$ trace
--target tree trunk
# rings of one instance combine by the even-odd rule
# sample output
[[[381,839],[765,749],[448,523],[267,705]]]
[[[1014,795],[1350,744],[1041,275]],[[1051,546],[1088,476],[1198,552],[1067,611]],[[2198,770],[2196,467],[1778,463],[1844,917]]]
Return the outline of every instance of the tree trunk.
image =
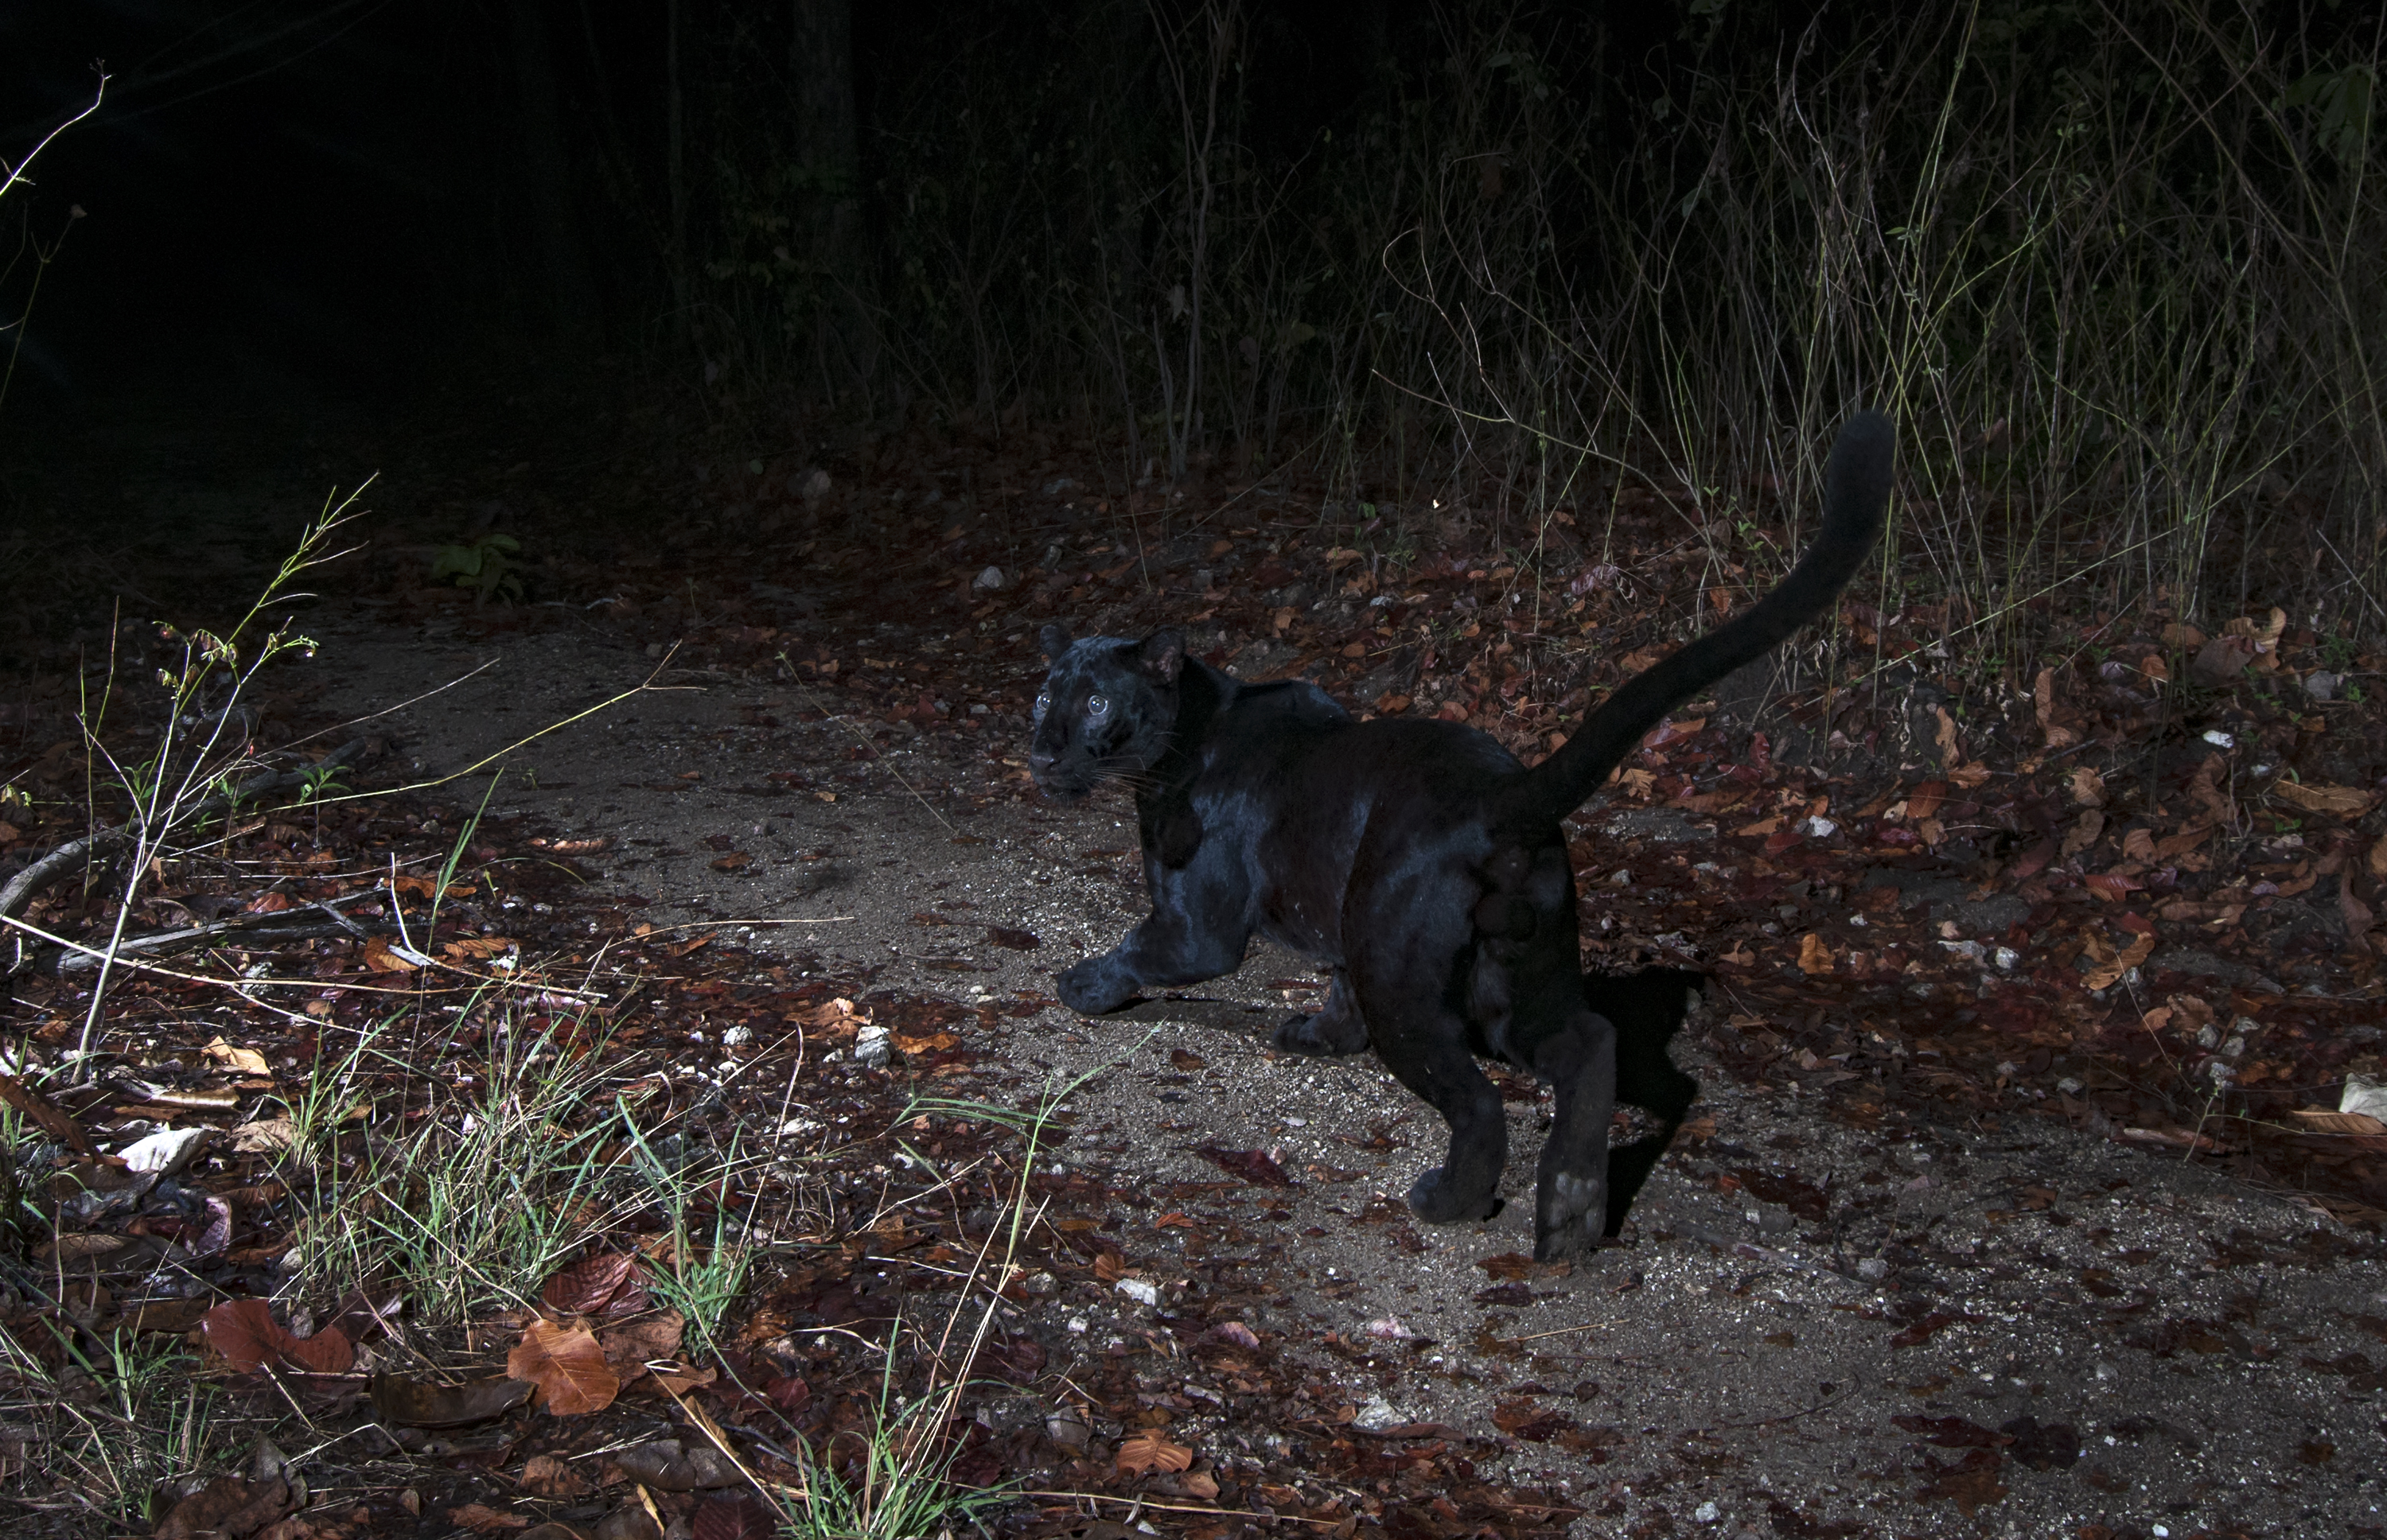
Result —
[[[594,347],[602,330],[595,287],[572,194],[573,168],[566,151],[555,65],[540,0],[510,0],[509,12],[513,48],[528,208],[541,260],[540,305],[549,335],[574,352]]]
[[[808,234],[811,274],[815,284],[811,344],[817,386],[833,401],[840,388],[867,381],[875,362],[859,199],[859,132],[853,69],[852,0],[794,0],[789,76],[793,85],[796,143],[808,207],[799,211]]]

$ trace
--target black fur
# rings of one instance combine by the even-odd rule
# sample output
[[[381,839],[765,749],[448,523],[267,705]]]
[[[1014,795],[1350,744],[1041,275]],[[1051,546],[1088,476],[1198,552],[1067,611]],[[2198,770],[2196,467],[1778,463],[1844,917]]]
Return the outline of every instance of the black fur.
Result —
[[[1408,1197],[1420,1218],[1440,1222],[1489,1218],[1507,1154],[1501,1098],[1472,1056],[1498,1057],[1554,1085],[1554,1122],[1538,1163],[1536,1256],[1580,1256],[1615,1230],[1697,1091],[1665,1054],[1694,978],[1664,970],[1588,983],[1581,972],[1574,889],[1560,824],[1672,707],[1771,649],[1827,607],[1876,541],[1888,494],[1893,431],[1886,417],[1865,411],[1843,427],[1827,464],[1824,530],[1783,583],[1748,611],[1624,684],[1557,753],[1529,771],[1485,734],[1438,719],[1359,722],[1306,681],[1246,685],[1187,654],[1173,629],[1139,641],[1042,632],[1051,668],[1038,703],[1029,769],[1049,796],[1073,802],[1107,778],[1133,785],[1152,913],[1109,953],[1081,961],[1057,977],[1063,1003],[1087,1016],[1119,1008],[1144,989],[1185,986],[1234,971],[1255,932],[1334,966],[1324,1008],[1279,1029],[1280,1047],[1320,1056],[1374,1049],[1389,1069],[1441,1113],[1451,1131],[1447,1159],[1418,1179]],[[1619,1096],[1659,1115],[1663,1131],[1610,1155],[1607,1130]]]

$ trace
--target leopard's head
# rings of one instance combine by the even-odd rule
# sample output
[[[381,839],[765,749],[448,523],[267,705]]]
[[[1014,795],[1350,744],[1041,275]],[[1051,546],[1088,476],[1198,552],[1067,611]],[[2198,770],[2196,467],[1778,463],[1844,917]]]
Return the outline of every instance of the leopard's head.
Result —
[[[1045,625],[1039,637],[1050,668],[1036,702],[1029,761],[1031,776],[1047,796],[1058,802],[1079,802],[1105,778],[1138,783],[1168,749],[1173,731],[1185,650],[1181,635],[1174,629],[1162,630],[1141,641],[1099,637],[1072,641],[1063,626]]]

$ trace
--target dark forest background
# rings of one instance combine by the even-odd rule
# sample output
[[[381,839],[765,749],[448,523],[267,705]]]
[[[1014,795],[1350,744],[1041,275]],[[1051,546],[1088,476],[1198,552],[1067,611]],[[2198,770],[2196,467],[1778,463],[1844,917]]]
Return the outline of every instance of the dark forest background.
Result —
[[[1448,487],[1491,501],[1511,541],[1629,473],[1656,487],[1715,543],[1743,546],[1853,404],[1882,403],[1901,420],[1911,499],[1892,572],[1987,615],[2056,585],[2099,584],[2105,602],[2211,616],[2280,601],[2321,634],[2377,633],[2387,468],[2382,182],[2370,159],[2383,13],[2355,5],[1816,5],[1726,0],[1613,6],[1378,0],[1041,0],[1037,2],[319,0],[309,5],[16,6],[0,14],[7,157],[87,100],[104,58],[108,97],[0,208],[13,252],[0,309],[22,315],[7,413],[82,412],[158,391],[400,399],[497,376],[666,393],[745,423],[1072,433],[1133,481],[1314,470],[1336,496],[1403,508]]]

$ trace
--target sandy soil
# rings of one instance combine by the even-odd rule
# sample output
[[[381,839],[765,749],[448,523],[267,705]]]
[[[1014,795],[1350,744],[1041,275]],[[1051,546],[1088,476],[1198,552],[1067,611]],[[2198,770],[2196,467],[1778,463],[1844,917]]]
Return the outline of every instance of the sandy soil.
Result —
[[[1396,1198],[1442,1147],[1437,1121],[1367,1058],[1320,1064],[1271,1054],[1266,1034],[1319,976],[1302,958],[1257,952],[1233,979],[1092,1022],[1054,1007],[978,1034],[1016,1091],[1088,1075],[1057,1168],[1085,1177],[1156,1296],[1069,1283],[1039,1303],[1030,1324],[1053,1344],[1052,1394],[991,1404],[987,1420],[1016,1424],[1066,1405],[1068,1363],[1200,1306],[1186,1253],[1244,1259],[1248,1328],[1300,1368],[1308,1438],[1360,1440],[1391,1454],[1420,1440],[1479,1437],[1483,1476],[1550,1485],[1584,1510],[1576,1534],[2368,1534],[2381,1528],[2380,1376],[2387,1322],[2377,1241],[2294,1203],[2242,1190],[2200,1167],[2024,1116],[1987,1130],[1892,1115],[1859,1128],[1794,1084],[1738,1083],[1713,1060],[1736,1006],[1711,995],[1677,1046],[1706,1089],[1697,1122],[1651,1179],[1623,1246],[1568,1274],[1525,1266],[1539,1098],[1514,1086],[1509,1207],[1486,1225],[1419,1227]],[[1111,941],[1143,912],[1125,802],[1044,810],[1019,782],[1020,726],[1001,703],[948,691],[980,726],[862,757],[857,731],[789,680],[668,671],[647,691],[512,751],[489,805],[611,841],[601,891],[642,895],[648,920],[750,921],[749,945],[802,957],[808,968],[962,1002],[1048,996],[1053,970]],[[362,613],[322,625],[331,709],[380,712],[471,674],[387,719],[420,776],[446,775],[650,677],[657,662],[600,626],[468,640],[451,617],[398,623]],[[1181,1407],[1170,1435],[1224,1462],[1288,1433],[1197,1363],[1162,1361],[1151,1389]],[[1292,1184],[1251,1188],[1227,1180],[1201,1149],[1269,1152]],[[854,650],[934,664],[956,643],[884,629]],[[469,779],[435,794],[470,808],[485,783]],[[1034,933],[1035,951],[995,943],[987,928]]]

